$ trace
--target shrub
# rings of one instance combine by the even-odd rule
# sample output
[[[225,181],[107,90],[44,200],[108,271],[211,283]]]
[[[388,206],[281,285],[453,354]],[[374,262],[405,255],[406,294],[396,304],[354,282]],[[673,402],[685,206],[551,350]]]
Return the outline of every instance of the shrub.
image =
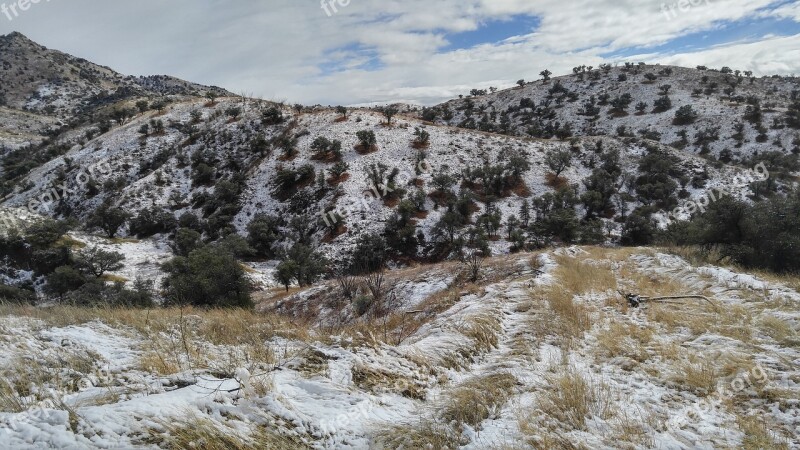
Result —
[[[119,208],[113,206],[109,203],[104,203],[96,209],[87,222],[88,226],[102,229],[107,234],[109,238],[113,238],[119,230],[126,222],[130,216],[127,212]]]
[[[676,125],[687,125],[695,122],[698,117],[698,115],[691,105],[685,105],[680,108],[676,111],[675,118],[673,122]]]
[[[229,250],[213,245],[200,248],[191,252],[188,257],[176,257],[162,266],[167,275],[163,283],[166,300],[168,304],[188,304],[200,307],[248,308],[253,306],[250,297],[251,289],[243,268]]]
[[[46,277],[46,283],[44,288],[44,292],[52,296],[57,296],[60,300],[64,300],[66,294],[79,288],[86,284],[86,280],[82,274],[72,266],[62,266],[55,269],[55,271]]]
[[[276,270],[276,279],[284,285],[288,289],[289,283],[293,280],[297,282],[299,286],[308,286],[314,283],[322,276],[326,269],[327,263],[326,259],[320,254],[307,245],[296,243],[287,253],[284,259],[278,266]]]
[[[371,234],[362,235],[358,240],[352,254],[350,272],[354,274],[362,274],[375,272],[383,268],[388,258],[388,245],[386,241],[381,235]]]
[[[172,246],[172,249],[175,254],[179,256],[188,256],[193,251],[201,247],[202,247],[201,238],[201,234],[193,229],[185,228],[179,228],[176,232]]]
[[[271,125],[275,125],[283,123],[284,119],[283,113],[278,108],[273,106],[269,108],[262,113],[262,124],[267,126]]]
[[[342,161],[336,163],[328,170],[333,180],[337,180],[341,178],[349,169],[349,164]]]
[[[387,120],[387,125],[391,125],[392,118],[398,114],[400,110],[396,107],[392,106],[388,106],[381,109],[381,112]]]
[[[272,247],[280,239],[280,232],[279,228],[281,221],[276,217],[264,214],[257,214],[247,226],[248,236],[248,243],[259,255],[269,257],[274,255]]]
[[[641,201],[647,205],[654,203],[664,208],[671,208],[676,203],[675,194],[679,185],[671,178],[683,175],[678,166],[679,159],[665,152],[655,150],[644,156],[640,161],[639,170],[642,174],[636,179],[636,191]]]
[[[621,240],[621,245],[634,246],[649,245],[653,241],[656,231],[655,225],[647,212],[635,211],[626,218],[623,228]]]
[[[423,129],[417,128],[414,133],[415,137],[413,142],[413,146],[418,149],[425,148],[429,145],[430,141],[430,133]]]
[[[193,168],[192,177],[192,181],[195,186],[207,185],[211,183],[214,179],[215,171],[212,167],[205,163],[201,163]]]
[[[357,138],[359,141],[359,149],[364,152],[372,150],[377,144],[377,140],[376,136],[374,132],[370,130],[363,130],[357,132]]]
[[[341,147],[342,149],[342,143],[338,140],[331,141],[324,137],[320,136],[314,140],[310,148],[315,151],[311,159],[321,160],[331,162],[340,160],[342,156]]]
[[[665,238],[672,243],[679,245],[699,245],[707,250],[716,249],[723,257],[749,268],[764,268],[777,272],[797,272],[800,268],[800,191],[794,190],[785,197],[777,196],[754,204],[750,204],[725,196],[710,204],[706,211],[695,215],[689,223],[674,223],[668,228]]]
[[[669,96],[664,95],[655,100],[654,105],[654,112],[664,112],[670,110],[672,107],[672,102]]]
[[[197,216],[197,215],[191,212],[186,212],[182,214],[178,220],[178,226],[182,228],[186,228],[191,229],[198,232],[202,231],[203,227],[201,220]]]
[[[173,214],[161,207],[157,206],[141,210],[138,215],[130,220],[129,229],[131,234],[141,238],[146,237],[150,237],[157,234],[168,233],[175,229],[177,222]]]
[[[572,155],[571,151],[565,149],[563,150],[552,150],[547,153],[545,158],[545,162],[547,165],[554,173],[558,177],[566,169],[572,165]]]
[[[97,247],[94,247],[89,249],[81,251],[75,258],[75,266],[81,270],[98,278],[102,277],[106,272],[120,270],[125,266],[121,263],[126,259],[124,255],[118,252],[111,252],[103,250]]]
[[[33,291],[26,290],[0,283],[0,303],[6,302],[16,304],[34,304],[36,297]]]

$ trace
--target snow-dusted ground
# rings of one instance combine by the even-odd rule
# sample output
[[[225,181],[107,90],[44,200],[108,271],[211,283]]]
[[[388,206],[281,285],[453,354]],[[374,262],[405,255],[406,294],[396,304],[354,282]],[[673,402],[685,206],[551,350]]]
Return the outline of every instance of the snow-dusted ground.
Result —
[[[50,375],[28,395],[50,389],[56,404],[31,402],[29,411],[0,413],[0,448],[154,448],[143,439],[171,421],[200,416],[243,434],[259,425],[291,435],[316,448],[360,449],[380,447],[388,431],[400,425],[403,438],[416,436],[424,423],[433,422],[456,431],[459,448],[551,448],[565,442],[588,448],[654,448],[671,449],[764,447],[763,436],[787,448],[800,448],[798,313],[798,286],[713,266],[694,267],[679,257],[643,249],[639,251],[571,248],[537,255],[524,254],[492,260],[484,269],[485,279],[476,286],[456,285],[439,275],[454,269],[423,268],[393,282],[404,311],[447,297],[449,305],[400,342],[383,343],[358,333],[327,336],[326,328],[312,329],[309,338],[275,337],[260,344],[275,352],[274,370],[257,370],[234,358],[235,347],[202,343],[202,363],[166,376],[142,369],[141,358],[152,350],[152,337],[128,327],[110,327],[98,321],[63,326],[12,315],[0,319],[4,380],[23,367],[43,366]],[[578,261],[581,267],[598,266],[616,279],[576,296],[573,302],[587,309],[591,324],[584,336],[567,345],[557,334],[557,318],[547,305],[548,291],[576,283],[562,272]],[[510,374],[516,381],[503,400],[477,425],[441,422],[442,408],[456,400],[457,389],[497,374]],[[544,398],[560,389],[554,379],[571,370],[595,387],[605,407],[589,409],[580,429],[563,422],[543,407]],[[681,293],[702,293],[713,300],[715,307],[691,301],[626,309],[615,289],[652,295],[670,288]],[[696,389],[687,372],[701,366],[714,373],[711,393]],[[316,286],[293,297],[314,310]],[[185,318],[195,332],[206,319],[200,314]],[[214,363],[229,359],[241,363],[220,371]],[[745,425],[753,420],[764,426],[762,435]],[[481,331],[494,338],[483,342]]]

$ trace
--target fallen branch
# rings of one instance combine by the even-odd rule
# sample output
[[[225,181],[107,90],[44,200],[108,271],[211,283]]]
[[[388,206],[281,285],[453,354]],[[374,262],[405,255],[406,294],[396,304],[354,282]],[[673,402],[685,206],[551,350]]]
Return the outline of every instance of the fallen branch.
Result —
[[[620,291],[618,291],[628,302],[630,306],[636,308],[640,307],[642,303],[649,302],[657,302],[674,304],[678,304],[680,303],[670,302],[672,300],[688,300],[686,299],[704,300],[717,310],[719,306],[707,297],[702,295],[686,295],[672,296],[652,297],[642,296],[634,294],[626,294]]]

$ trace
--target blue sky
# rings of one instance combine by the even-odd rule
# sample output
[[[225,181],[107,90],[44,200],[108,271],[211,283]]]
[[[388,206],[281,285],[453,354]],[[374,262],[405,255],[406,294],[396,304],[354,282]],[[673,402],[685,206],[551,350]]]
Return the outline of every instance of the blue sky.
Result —
[[[678,3],[661,0],[378,0],[187,0],[120,2],[72,0],[40,3],[9,21],[0,15],[0,33],[19,31],[40,43],[111,67],[127,75],[166,74],[266,98],[313,104],[363,104],[401,101],[432,104],[478,88],[512,86],[519,78],[534,79],[546,68],[557,74],[568,74],[575,65],[620,64],[628,60],[689,66],[730,67],[762,75],[800,73],[800,2],[783,0],[692,0],[695,6],[679,9]]]
[[[445,38],[450,44],[443,48],[440,51],[450,51],[462,49],[469,49],[478,45],[495,44],[515,37],[527,35],[535,31],[539,24],[539,18],[535,16],[518,15],[503,19],[499,19],[489,20],[479,24],[475,30],[450,33],[445,33]]]

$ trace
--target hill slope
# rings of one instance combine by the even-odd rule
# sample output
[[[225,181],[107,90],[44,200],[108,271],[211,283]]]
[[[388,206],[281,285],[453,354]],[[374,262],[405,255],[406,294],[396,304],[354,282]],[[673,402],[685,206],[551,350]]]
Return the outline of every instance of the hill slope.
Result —
[[[628,65],[593,69],[577,68],[574,75],[527,83],[518,88],[490,93],[476,92],[477,96],[453,100],[430,109],[425,116],[438,123],[523,136],[553,137],[558,136],[630,135],[641,136],[696,153],[710,154],[728,161],[771,150],[800,153],[800,123],[795,119],[791,126],[786,123],[787,111],[800,101],[800,79],[788,77],[771,77],[755,78],[726,68],[722,71],[663,66]],[[675,113],[685,105],[691,105],[699,117],[691,124],[675,125]]]
[[[387,277],[386,298],[394,301],[386,318],[375,311],[358,318],[335,283],[325,283],[284,296],[278,293],[265,296],[261,314],[169,309],[151,315],[147,311],[3,308],[0,324],[11,344],[3,348],[4,402],[17,408],[0,413],[0,443],[17,449],[36,448],[44,441],[85,448],[185,448],[200,440],[236,442],[239,448],[333,448],[337,449],[452,448],[793,448],[800,445],[796,431],[798,381],[797,279],[768,279],[709,265],[693,265],[673,255],[646,250],[616,250],[575,247],[535,254],[522,254],[489,260],[476,284],[467,283],[458,265],[429,266],[394,272]],[[641,308],[628,308],[616,289],[643,295],[706,294],[713,303],[683,299],[675,304],[648,303]],[[21,388],[38,379],[34,393]]]

